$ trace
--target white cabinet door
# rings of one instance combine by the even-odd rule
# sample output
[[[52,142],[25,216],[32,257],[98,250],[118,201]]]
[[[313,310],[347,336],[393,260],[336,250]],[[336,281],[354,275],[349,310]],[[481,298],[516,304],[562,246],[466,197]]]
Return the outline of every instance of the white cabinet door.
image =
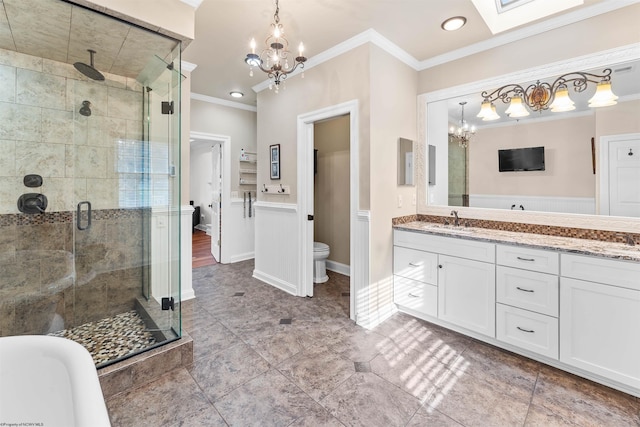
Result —
[[[560,360],[565,363],[628,385],[640,390],[640,291],[562,277],[560,288]]]
[[[491,337],[495,337],[495,265],[488,263],[448,256],[439,255],[438,296],[438,317],[448,322]]]

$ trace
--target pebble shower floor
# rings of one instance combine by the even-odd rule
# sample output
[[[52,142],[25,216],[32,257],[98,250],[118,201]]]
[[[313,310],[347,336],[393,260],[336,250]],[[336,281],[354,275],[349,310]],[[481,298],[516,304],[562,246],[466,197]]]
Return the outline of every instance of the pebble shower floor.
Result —
[[[156,343],[155,338],[147,331],[143,321],[136,311],[130,311],[115,316],[84,324],[74,328],[54,332],[48,335],[67,338],[77,342],[84,346],[91,353],[95,366],[119,358],[148,347]]]

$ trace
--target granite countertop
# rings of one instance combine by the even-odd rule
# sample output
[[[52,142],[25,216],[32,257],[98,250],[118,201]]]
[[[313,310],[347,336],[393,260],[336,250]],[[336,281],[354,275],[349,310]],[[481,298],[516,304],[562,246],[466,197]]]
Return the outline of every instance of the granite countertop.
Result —
[[[482,228],[446,225],[427,222],[417,221],[393,226],[395,230],[409,231],[450,237],[523,246],[539,249],[559,250],[564,252],[640,262],[640,245],[632,246],[620,243],[545,235],[539,234],[515,232]]]

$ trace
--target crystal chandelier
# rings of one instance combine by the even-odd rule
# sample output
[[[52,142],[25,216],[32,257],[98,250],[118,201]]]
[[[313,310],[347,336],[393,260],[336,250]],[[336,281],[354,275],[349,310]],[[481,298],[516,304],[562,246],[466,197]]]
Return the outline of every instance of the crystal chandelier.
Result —
[[[299,65],[302,70],[307,59],[303,56],[304,46],[300,43],[298,51],[298,56],[293,59],[293,64],[288,63],[290,54],[288,47],[289,43],[284,36],[284,30],[279,18],[279,7],[278,0],[275,0],[275,7],[274,21],[271,25],[271,31],[265,41],[265,47],[260,55],[256,54],[256,43],[253,37],[250,43],[251,53],[247,54],[245,61],[250,67],[250,76],[253,76],[253,68],[256,67],[265,72],[272,81],[269,86],[271,90],[275,84],[275,90],[277,94],[281,82],[285,80],[289,74],[296,70]]]
[[[450,126],[448,134],[450,140],[458,142],[459,146],[466,148],[469,142],[475,134],[476,130],[475,126],[471,126],[465,121],[464,116],[464,106],[468,102],[460,102],[459,105],[461,105],[461,118],[458,127]]]
[[[508,84],[492,92],[484,91],[481,95],[484,99],[478,117],[485,121],[500,119],[492,102],[500,100],[510,104],[505,113],[512,118],[526,117],[530,114],[526,107],[535,112],[549,109],[553,112],[562,112],[574,110],[576,106],[569,96],[568,84],[570,83],[575,92],[582,92],[587,89],[590,83],[597,83],[596,93],[589,101],[589,107],[599,107],[615,105],[618,98],[611,90],[611,69],[605,69],[601,75],[584,72],[576,72],[568,73],[559,77],[551,84],[538,81],[534,84],[529,85],[526,89],[517,84]]]

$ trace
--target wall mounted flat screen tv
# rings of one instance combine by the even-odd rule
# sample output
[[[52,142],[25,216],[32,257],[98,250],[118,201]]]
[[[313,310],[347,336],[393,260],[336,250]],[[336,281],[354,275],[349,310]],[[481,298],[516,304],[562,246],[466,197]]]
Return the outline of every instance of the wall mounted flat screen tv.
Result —
[[[499,172],[520,171],[545,171],[545,164],[544,147],[528,147],[530,148],[506,149],[498,150],[499,162]]]

